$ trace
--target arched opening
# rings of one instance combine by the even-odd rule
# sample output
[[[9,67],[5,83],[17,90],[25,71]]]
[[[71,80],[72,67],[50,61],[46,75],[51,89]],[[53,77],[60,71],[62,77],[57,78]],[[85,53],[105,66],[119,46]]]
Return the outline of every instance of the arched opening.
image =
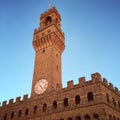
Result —
[[[57,109],[57,101],[54,101],[53,104],[53,109]]]
[[[109,96],[110,95],[106,94],[107,101],[109,104],[110,99],[109,101]]]
[[[64,101],[64,107],[68,106],[68,98],[65,98]]]
[[[99,120],[99,118],[98,114],[94,114],[94,118],[95,120]]]
[[[37,114],[37,106],[35,106],[33,110],[33,114]]]
[[[113,120],[116,120],[116,118],[117,117],[113,116]]]
[[[19,109],[18,117],[21,117],[22,113],[21,109],[20,111]]]
[[[85,117],[85,120],[91,120],[91,119],[89,115],[85,115],[84,119]]]
[[[116,106],[116,103],[114,98],[112,98],[113,102],[113,105]]]
[[[112,120],[112,115],[109,115],[109,120]]]
[[[87,95],[88,101],[93,101],[94,100],[93,97],[93,93],[91,92],[90,91]]]
[[[4,120],[7,120],[7,113],[5,113],[4,118]]]
[[[75,120],[81,120],[81,117],[79,116],[77,116]]]
[[[43,107],[43,111],[44,113],[47,109],[47,104],[44,104]]]
[[[15,118],[14,117],[14,112],[12,112],[11,115],[11,119]]]
[[[73,120],[70,116],[67,120]]]
[[[51,17],[49,15],[46,19],[46,23],[44,24],[49,25],[50,25],[52,21]]]
[[[28,116],[29,111],[28,107],[27,109],[26,107],[25,116]]]
[[[75,103],[78,104],[80,103],[80,97],[81,96],[77,95],[75,97]]]

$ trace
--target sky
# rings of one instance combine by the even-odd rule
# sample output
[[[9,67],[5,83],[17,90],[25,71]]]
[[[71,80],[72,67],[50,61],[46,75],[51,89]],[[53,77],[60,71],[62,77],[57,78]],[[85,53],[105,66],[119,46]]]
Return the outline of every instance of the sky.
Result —
[[[32,46],[33,34],[34,29],[39,27],[40,20],[39,22],[40,15],[44,12],[49,9],[49,4],[56,7],[60,14],[62,19],[61,23],[61,27],[65,35],[65,49],[62,55],[62,79],[63,87],[67,87],[67,81],[74,80],[74,84],[78,84],[78,78],[85,76],[87,80],[91,80],[91,74],[98,72],[111,83],[120,89],[120,27],[120,0],[0,0],[0,103],[7,100],[21,96],[21,100],[24,94],[28,94],[30,98],[32,82],[34,65],[35,56],[35,52]]]

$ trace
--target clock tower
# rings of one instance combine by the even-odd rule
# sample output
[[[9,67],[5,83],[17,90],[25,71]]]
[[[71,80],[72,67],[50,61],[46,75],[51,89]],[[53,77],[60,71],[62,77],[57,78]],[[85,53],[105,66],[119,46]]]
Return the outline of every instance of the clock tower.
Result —
[[[32,42],[35,52],[35,56],[34,71],[32,85],[31,97],[35,96],[49,92],[62,88],[61,65],[61,56],[63,51],[65,47],[64,38],[64,34],[61,29],[61,17],[55,7],[51,7],[51,8],[40,16],[40,24],[39,28],[34,30],[33,43]]]

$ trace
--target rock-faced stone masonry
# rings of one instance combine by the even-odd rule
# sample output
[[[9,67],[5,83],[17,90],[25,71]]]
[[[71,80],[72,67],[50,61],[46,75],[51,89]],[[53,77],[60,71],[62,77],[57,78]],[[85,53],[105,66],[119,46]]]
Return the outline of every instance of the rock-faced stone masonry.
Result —
[[[64,42],[64,34],[60,28],[61,20],[60,14],[58,12],[55,7],[51,7],[50,9],[41,15],[40,20],[40,27],[34,31],[33,44],[36,54],[34,72],[33,76],[33,80],[31,94],[30,98],[28,98],[28,95],[24,95],[23,98],[17,96],[16,100],[11,99],[7,102],[8,101],[4,101],[0,107],[0,120],[120,120],[120,93],[119,89],[115,87],[104,78],[98,73],[91,74],[91,80],[86,80],[84,76],[78,79],[78,84],[74,84],[73,80],[67,82],[67,87],[63,88],[61,80],[61,56],[63,51],[65,47]]]

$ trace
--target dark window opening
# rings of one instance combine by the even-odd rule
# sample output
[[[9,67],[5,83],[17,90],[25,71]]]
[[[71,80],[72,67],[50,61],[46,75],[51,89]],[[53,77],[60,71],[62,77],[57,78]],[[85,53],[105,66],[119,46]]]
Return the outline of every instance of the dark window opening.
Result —
[[[57,107],[57,101],[54,101],[53,104],[53,109],[56,109]]]
[[[93,101],[93,94],[94,93],[90,92],[87,94],[88,100],[89,101]]]
[[[91,120],[91,119],[89,115],[85,115],[85,120]]]
[[[49,15],[46,19],[46,25],[50,25],[52,21],[51,17]]]
[[[68,106],[68,98],[65,98],[64,101],[64,107]]]
[[[11,115],[11,119],[15,118],[14,117],[14,112],[12,112]]]
[[[99,116],[96,114],[94,114],[94,118],[95,120],[99,120]]]
[[[67,120],[73,120],[70,116]]]
[[[26,108],[25,115],[28,116],[29,110],[30,109]]]
[[[21,109],[20,111],[19,109],[18,117],[21,117],[22,113]]]
[[[81,120],[81,117],[79,116],[77,116],[75,120]]]
[[[47,109],[47,104],[44,104],[43,107],[43,111],[44,113]]]
[[[109,101],[109,96],[110,95],[106,94],[107,100],[108,103]]]
[[[4,116],[4,120],[7,120],[7,112]]]
[[[37,106],[35,106],[33,112],[33,114],[37,114]]]
[[[77,95],[75,97],[75,103],[78,104],[80,103],[80,97],[81,96]]]
[[[113,100],[113,105],[116,106],[116,103],[114,98],[112,98]]]

